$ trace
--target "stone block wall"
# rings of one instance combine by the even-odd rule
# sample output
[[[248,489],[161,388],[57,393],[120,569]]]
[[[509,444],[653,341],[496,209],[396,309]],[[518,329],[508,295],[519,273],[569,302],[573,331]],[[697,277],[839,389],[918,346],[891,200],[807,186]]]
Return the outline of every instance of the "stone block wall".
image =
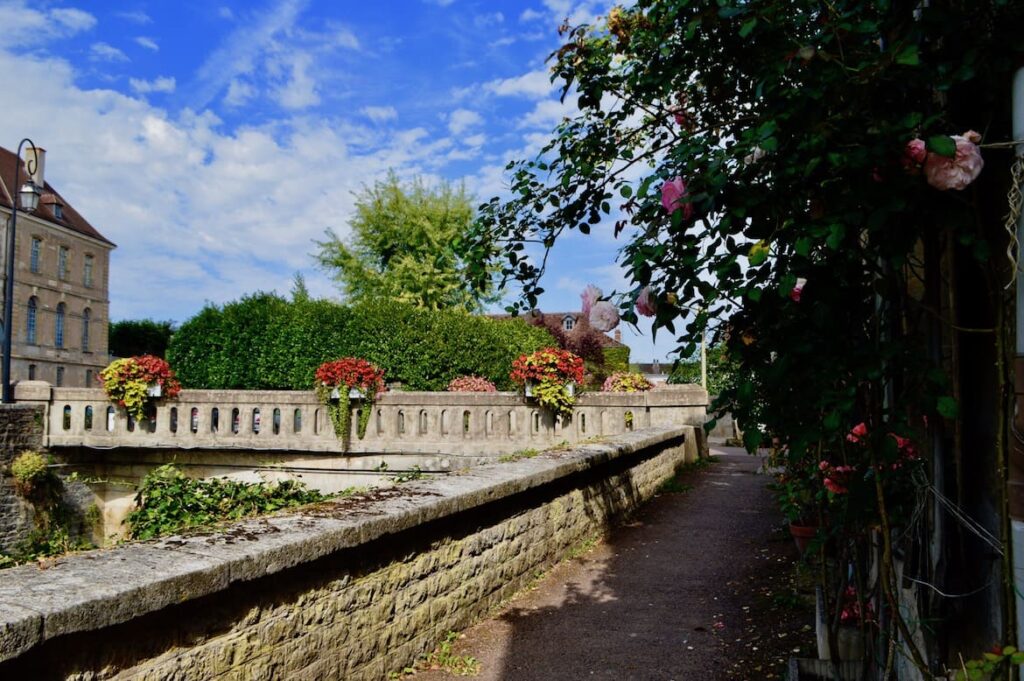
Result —
[[[0,553],[6,553],[34,527],[34,513],[31,505],[16,494],[10,474],[10,464],[18,454],[26,450],[39,450],[43,447],[44,425],[44,406],[9,404],[0,404]]]
[[[582,542],[606,530],[614,520],[629,514],[655,493],[661,483],[698,451],[693,429],[657,435],[629,434],[626,445],[611,443],[510,464],[496,464],[465,476],[408,487],[412,496],[396,500],[421,521],[339,550],[324,549],[326,534],[303,539],[303,552],[320,551],[320,557],[285,568],[270,565],[253,580],[243,576],[198,598],[168,598],[169,605],[107,627],[93,618],[73,625],[68,603],[59,604],[60,613],[42,613],[41,642],[30,644],[31,631],[19,629],[31,616],[17,623],[18,607],[47,609],[27,598],[20,607],[16,593],[32,593],[37,575],[24,572],[25,584],[10,584],[10,596],[0,586],[0,608],[13,607],[9,623],[0,622],[0,649],[5,641],[27,651],[0,665],[0,678],[137,679],[384,679],[436,645],[448,632],[460,630],[481,618]],[[201,551],[205,561],[217,555],[220,539],[168,540],[165,546],[185,554]],[[92,612],[109,614],[127,606],[128,598],[109,597]],[[185,591],[201,588],[164,574],[163,581]],[[223,548],[237,561],[244,532]],[[228,569],[241,575],[260,566],[257,558]],[[388,522],[369,518],[357,535],[366,538],[370,524]],[[80,573],[65,575],[73,583],[83,577]],[[254,541],[283,541],[272,535]],[[211,580],[208,563],[201,579]],[[290,526],[302,528],[300,515]],[[311,513],[306,526],[318,522]]]

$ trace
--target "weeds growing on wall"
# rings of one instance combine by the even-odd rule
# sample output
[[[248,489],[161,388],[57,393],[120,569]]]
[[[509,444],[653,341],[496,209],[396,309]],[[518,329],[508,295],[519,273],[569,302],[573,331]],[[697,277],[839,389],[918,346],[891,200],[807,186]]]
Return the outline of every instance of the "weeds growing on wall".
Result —
[[[248,483],[222,478],[199,480],[187,477],[172,463],[152,470],[143,480],[135,499],[136,509],[129,514],[126,521],[131,539],[148,539],[192,527],[212,524],[220,521],[240,519],[325,500],[326,496],[314,490],[307,490],[302,483],[290,480],[273,483]]]

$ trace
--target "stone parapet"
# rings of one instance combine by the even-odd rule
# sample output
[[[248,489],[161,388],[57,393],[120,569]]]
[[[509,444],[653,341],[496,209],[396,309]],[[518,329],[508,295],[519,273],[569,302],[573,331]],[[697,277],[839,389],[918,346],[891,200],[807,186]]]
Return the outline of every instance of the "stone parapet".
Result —
[[[570,444],[598,436],[615,435],[654,426],[703,425],[706,419],[707,393],[698,386],[679,386],[645,393],[585,393],[579,397],[571,419],[563,419],[514,393],[388,392],[375,402],[364,439],[356,437],[354,417],[349,453],[434,453],[497,456],[520,448],[544,448],[563,442]],[[330,423],[328,410],[311,391],[251,391],[183,390],[176,401],[159,401],[154,419],[137,424],[108,401],[101,389],[52,388],[45,440],[50,447],[104,447],[269,450],[298,450],[312,452],[339,452],[343,448]]]
[[[286,514],[240,522],[230,528],[67,556],[42,571],[35,565],[6,570],[0,583],[0,672],[0,678],[121,678],[148,679],[309,678],[381,679],[411,663],[451,631],[464,628],[528,584],[537,570],[545,569],[617,518],[638,508],[683,462],[696,456],[694,427],[652,428],[516,462],[482,466],[464,474],[408,484],[374,494],[362,503],[343,498]]]

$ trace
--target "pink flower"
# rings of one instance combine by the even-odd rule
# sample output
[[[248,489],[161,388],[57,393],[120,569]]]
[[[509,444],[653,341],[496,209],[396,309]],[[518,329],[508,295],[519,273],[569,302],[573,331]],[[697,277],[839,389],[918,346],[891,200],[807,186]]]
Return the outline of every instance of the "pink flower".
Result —
[[[589,316],[592,306],[600,299],[603,294],[602,290],[590,283],[584,290],[581,295],[582,305],[582,312],[584,316]]]
[[[656,302],[653,298],[649,286],[645,286],[640,291],[636,299],[636,310],[639,315],[650,317],[656,315]]]
[[[828,470],[829,466],[828,462],[826,461],[821,461],[818,466],[820,471],[824,472],[824,471]]]
[[[673,179],[664,183],[661,188],[661,203],[663,207],[670,215],[680,208],[683,210],[683,218],[688,221],[692,218],[693,208],[691,204],[685,201],[688,194],[686,182],[682,178],[677,176]]]
[[[928,154],[924,167],[925,176],[929,184],[936,188],[944,191],[950,189],[961,190],[967,187],[980,173],[984,165],[978,146],[974,140],[980,141],[980,135],[973,131],[968,131],[962,136],[952,136],[956,144],[956,153],[954,158],[950,158],[933,153]]]
[[[830,478],[825,478],[823,483],[827,490],[835,494],[843,494],[849,492],[848,488],[846,488]]]
[[[619,315],[615,306],[611,303],[607,301],[597,301],[592,307],[589,316],[590,325],[595,329],[602,332],[608,332],[615,328],[619,322]]]
[[[805,278],[798,278],[793,288],[790,292],[789,296],[792,300],[796,302],[800,302],[803,288],[806,285],[807,281]]]
[[[861,439],[867,435],[867,429],[866,424],[862,422],[853,428],[846,438],[849,442],[857,443],[861,441]]]
[[[913,164],[920,165],[924,163],[928,155],[925,142],[922,139],[916,138],[909,141],[906,145],[904,151],[904,156],[906,160]]]

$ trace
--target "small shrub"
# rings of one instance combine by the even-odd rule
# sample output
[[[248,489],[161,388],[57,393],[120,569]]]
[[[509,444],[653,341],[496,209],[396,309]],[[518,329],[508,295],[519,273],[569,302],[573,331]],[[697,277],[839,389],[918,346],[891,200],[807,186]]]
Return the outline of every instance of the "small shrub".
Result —
[[[602,392],[623,392],[628,393],[641,392],[650,390],[653,386],[641,373],[635,372],[615,372],[606,379],[602,387]]]
[[[10,469],[15,482],[16,489],[23,495],[28,494],[37,489],[50,477],[47,458],[38,452],[26,451],[19,455],[12,463]]]
[[[497,388],[493,382],[485,378],[473,375],[467,375],[458,377],[450,381],[447,387],[447,391],[452,392],[496,392]]]

